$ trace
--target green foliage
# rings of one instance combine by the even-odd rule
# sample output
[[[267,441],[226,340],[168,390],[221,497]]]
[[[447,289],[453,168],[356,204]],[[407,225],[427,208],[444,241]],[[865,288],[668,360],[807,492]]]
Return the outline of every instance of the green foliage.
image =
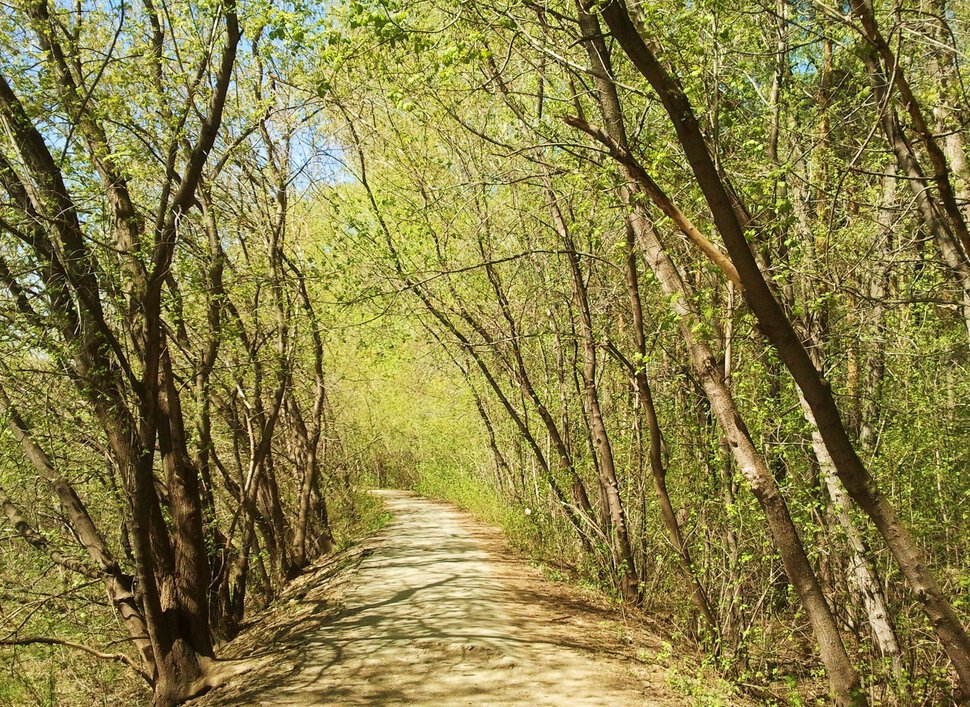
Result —
[[[690,359],[684,332],[710,346],[755,446],[770,468],[874,700],[943,703],[952,692],[942,652],[877,533],[857,509],[846,515],[881,583],[906,656],[902,673],[879,657],[850,577],[853,541],[839,522],[794,384],[737,289],[647,199],[618,192],[628,174],[564,117],[603,122],[573,6],[356,0],[320,4],[255,0],[239,7],[244,40],[221,130],[202,182],[226,264],[222,294],[211,284],[212,245],[199,204],[182,217],[161,309],[193,442],[201,441],[194,423],[210,410],[215,498],[206,521],[238,532],[236,484],[245,474],[279,375],[290,375],[289,402],[273,441],[282,508],[293,516],[303,471],[291,434],[293,409],[312,410],[316,336],[321,340],[326,399],[319,479],[338,546],[384,525],[388,517],[364,487],[402,487],[458,505],[496,527],[555,572],[616,594],[626,566],[616,558],[587,388],[595,389],[603,414],[645,605],[680,646],[701,635],[688,581],[665,528],[651,475],[649,433],[630,371],[648,376],[661,429],[667,488],[694,567],[724,634],[715,668],[755,693],[809,705],[826,694],[812,642],[759,504],[747,488]],[[715,0],[635,4],[636,23],[687,92],[723,176],[750,213],[744,233],[783,305],[821,365],[864,462],[928,555],[957,611],[970,617],[970,405],[966,316],[956,282],[914,204],[909,179],[887,173],[895,157],[883,136],[859,35],[812,4],[781,3],[781,15]],[[201,129],[213,82],[189,78],[213,62],[215,2],[180,0],[166,6],[165,72],[156,77],[146,20],[138,13],[120,23],[112,6],[56,7],[80,59],[74,67],[111,150],[96,156],[69,117],[54,74],[18,3],[0,9],[0,69],[55,152],[83,223],[106,317],[125,352],[139,349],[129,320],[130,263],[146,268],[157,250],[150,227],[127,250],[117,247],[99,159],[116,163],[146,224],[154,220],[170,148],[178,164]],[[45,290],[44,266],[23,235],[35,223],[7,190],[0,201],[0,253],[39,314],[26,316],[8,285],[0,302],[0,377],[126,567],[131,565],[125,485],[85,386],[64,376],[80,349],[63,338],[70,327]],[[124,638],[95,586],[71,581],[39,553],[0,554],[0,614],[20,631],[111,644]],[[906,8],[877,19],[895,27],[899,66],[940,137],[961,135],[967,5],[958,1],[944,18]],[[667,114],[616,43],[608,43],[631,153],[716,248],[720,238]],[[118,667],[43,645],[1,651],[0,703],[53,704],[122,680]],[[0,431],[0,483],[48,542],[83,560],[56,502],[5,426]],[[625,217],[633,201],[651,221],[691,294],[669,294],[633,245],[646,351],[634,344]],[[717,704],[732,694],[679,667],[672,684],[701,703]],[[218,366],[197,378],[199,354],[211,336],[219,340]],[[18,623],[32,591],[55,598]],[[583,297],[591,316],[592,368],[584,350]],[[6,137],[0,150],[17,173],[25,160]],[[953,163],[954,186],[966,193],[968,176]],[[903,125],[921,160],[923,148],[904,114]],[[137,396],[123,380],[124,402],[136,410]],[[575,285],[569,254],[576,254],[581,286]]]

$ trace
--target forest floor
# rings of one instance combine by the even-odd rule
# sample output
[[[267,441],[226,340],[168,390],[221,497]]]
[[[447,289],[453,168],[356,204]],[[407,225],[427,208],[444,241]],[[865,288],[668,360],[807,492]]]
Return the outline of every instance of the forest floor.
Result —
[[[463,705],[687,705],[688,698],[675,694],[662,655],[670,646],[635,622],[626,622],[618,609],[596,593],[549,580],[510,549],[500,534],[452,507],[398,491],[378,491],[393,518],[382,530],[295,581],[270,610],[255,618],[238,637],[219,652],[224,657],[254,660],[255,668],[192,703],[198,707],[233,705],[377,705],[406,704]]]

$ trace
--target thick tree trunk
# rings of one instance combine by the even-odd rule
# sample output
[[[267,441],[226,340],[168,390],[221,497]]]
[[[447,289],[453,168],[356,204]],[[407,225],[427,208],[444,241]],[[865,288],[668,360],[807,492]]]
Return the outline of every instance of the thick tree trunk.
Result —
[[[168,350],[162,350],[162,362],[159,374],[159,405],[160,421],[158,433],[159,448],[168,483],[168,505],[172,520],[175,561],[175,605],[176,621],[188,631],[193,647],[202,655],[212,658],[212,640],[209,625],[208,589],[211,579],[209,561],[205,545],[205,537],[198,470],[189,455],[179,395]]]

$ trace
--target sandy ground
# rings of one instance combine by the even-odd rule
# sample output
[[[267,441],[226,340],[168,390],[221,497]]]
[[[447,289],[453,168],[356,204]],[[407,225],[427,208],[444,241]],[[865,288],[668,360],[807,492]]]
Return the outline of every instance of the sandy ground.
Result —
[[[614,608],[589,593],[547,580],[508,549],[498,534],[448,506],[402,492],[379,491],[394,517],[388,526],[355,550],[307,575],[292,586],[277,608],[261,618],[223,651],[223,655],[256,658],[260,666],[193,703],[198,706],[247,705],[686,705],[667,686],[664,668],[642,661],[660,645],[651,636],[631,635]]]

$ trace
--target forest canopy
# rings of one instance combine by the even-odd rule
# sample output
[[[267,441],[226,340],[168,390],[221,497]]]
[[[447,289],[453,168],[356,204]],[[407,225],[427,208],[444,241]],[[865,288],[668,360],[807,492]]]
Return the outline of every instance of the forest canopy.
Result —
[[[768,0],[757,2],[350,0],[325,3],[173,0],[10,0],[0,8],[0,496],[5,518],[0,552],[0,704],[139,701],[176,705],[234,676],[219,648],[291,580],[380,523],[380,508],[365,489],[394,485],[455,502],[502,527],[521,550],[656,621],[742,695],[764,702],[947,704],[970,698],[970,263],[967,59],[970,7],[961,0]]]

